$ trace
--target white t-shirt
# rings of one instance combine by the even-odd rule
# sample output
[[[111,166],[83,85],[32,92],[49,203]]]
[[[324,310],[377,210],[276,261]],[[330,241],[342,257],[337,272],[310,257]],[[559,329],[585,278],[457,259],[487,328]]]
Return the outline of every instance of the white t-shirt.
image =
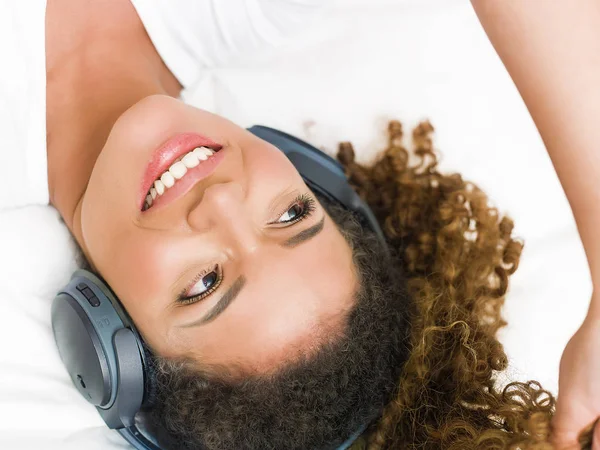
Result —
[[[232,62],[237,56],[265,46],[277,46],[291,33],[301,28],[318,13],[327,0],[131,0],[155,47],[167,66],[186,89],[193,88],[202,71],[214,67],[222,67]],[[47,168],[46,135],[45,0],[0,0],[0,209],[39,204],[44,205],[49,203]]]

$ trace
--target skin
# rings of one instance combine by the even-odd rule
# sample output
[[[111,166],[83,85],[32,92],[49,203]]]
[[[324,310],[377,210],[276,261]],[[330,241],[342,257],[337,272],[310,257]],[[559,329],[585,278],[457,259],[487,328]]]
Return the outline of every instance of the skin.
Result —
[[[70,0],[49,0],[47,11],[47,112],[50,202],[57,208],[95,270],[108,282],[153,350],[164,356],[188,356],[204,363],[237,368],[244,371],[270,371],[300,353],[308,353],[340,327],[346,311],[351,307],[357,282],[349,246],[323,208],[315,201],[312,213],[297,223],[280,223],[303,210],[304,204],[297,201],[299,195],[313,196],[294,167],[280,151],[224,118],[187,105],[177,99],[182,88],[158,55],[128,0],[108,0],[88,3]],[[137,200],[143,173],[153,151],[168,139],[182,132],[198,132],[223,145],[224,159],[213,174],[197,183],[190,192],[156,211],[141,212]],[[203,300],[187,305],[176,302],[180,293],[190,285],[198,274],[209,273],[217,266],[222,278],[216,290]],[[231,287],[240,292],[218,316],[205,320],[211,310]]]

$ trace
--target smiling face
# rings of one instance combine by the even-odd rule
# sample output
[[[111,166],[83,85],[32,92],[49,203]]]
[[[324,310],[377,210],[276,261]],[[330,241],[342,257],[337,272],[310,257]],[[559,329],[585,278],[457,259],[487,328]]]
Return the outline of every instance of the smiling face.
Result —
[[[113,289],[150,347],[161,356],[189,356],[208,364],[238,366],[250,371],[268,371],[295,355],[315,349],[320,338],[342,327],[345,314],[352,306],[357,283],[348,244],[294,167],[280,150],[225,119],[166,96],[151,96],[135,104],[117,120],[95,165],[77,215],[81,232],[77,237],[91,263]],[[156,150],[179,140],[193,146],[193,136],[200,139],[208,138],[223,147],[216,154],[192,168],[147,210],[140,195],[147,191],[147,167]],[[213,164],[211,170],[202,169],[203,165]]]

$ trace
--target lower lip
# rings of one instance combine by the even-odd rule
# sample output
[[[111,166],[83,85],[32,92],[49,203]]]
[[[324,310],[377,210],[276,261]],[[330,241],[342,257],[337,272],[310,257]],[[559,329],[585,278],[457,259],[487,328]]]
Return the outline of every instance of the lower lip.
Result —
[[[175,184],[170,188],[166,188],[164,194],[156,197],[151,207],[141,213],[152,212],[162,208],[186,194],[199,182],[212,174],[223,160],[225,156],[225,148],[220,148],[222,149],[215,153],[205,161],[201,161],[199,165],[193,168],[188,168],[186,174],[180,179],[175,181]]]

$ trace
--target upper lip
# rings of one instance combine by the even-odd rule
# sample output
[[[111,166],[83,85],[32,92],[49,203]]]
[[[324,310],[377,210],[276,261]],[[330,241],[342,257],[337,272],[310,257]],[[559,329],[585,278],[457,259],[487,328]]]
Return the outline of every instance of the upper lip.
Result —
[[[180,157],[197,147],[208,147],[215,151],[221,150],[222,146],[211,139],[197,133],[181,133],[169,139],[155,150],[144,172],[138,200],[138,208],[142,209],[146,196],[155,181],[161,175],[168,170],[171,165]]]

